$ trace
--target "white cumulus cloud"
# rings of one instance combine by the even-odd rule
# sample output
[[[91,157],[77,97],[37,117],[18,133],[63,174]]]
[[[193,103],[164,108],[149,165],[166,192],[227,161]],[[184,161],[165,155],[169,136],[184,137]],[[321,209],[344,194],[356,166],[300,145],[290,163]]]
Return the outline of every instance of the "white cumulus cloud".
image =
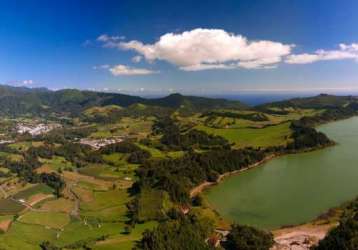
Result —
[[[124,37],[116,36],[111,36],[104,34],[97,38],[98,42],[102,43],[103,47],[134,51],[137,54],[130,59],[134,63],[139,63],[144,59],[149,62],[153,62],[157,60],[165,61],[176,66],[181,70],[186,71],[195,71],[217,69],[234,69],[238,68],[253,69],[268,69],[277,67],[280,63],[295,64],[308,64],[320,61],[347,60],[349,59],[358,61],[358,43],[346,44],[345,43],[339,44],[338,48],[330,50],[324,49],[319,49],[311,53],[304,52],[294,54],[292,51],[296,45],[266,40],[250,40],[244,36],[238,34],[230,33],[222,29],[210,29],[199,28],[179,33],[166,33],[153,43],[146,43],[136,40],[124,41]],[[137,69],[122,65],[117,65],[121,67],[117,71],[121,73],[113,73],[116,67],[111,67],[110,70],[114,75],[149,74],[158,72],[145,69]]]
[[[139,75],[146,75],[158,73],[158,71],[153,71],[148,69],[140,68],[136,68],[124,65],[117,65],[110,68],[109,67],[109,71],[115,76],[126,75],[126,76]]]
[[[168,33],[161,36],[158,41],[152,44],[145,44],[140,41],[134,40],[127,42],[120,41],[116,42],[112,40],[105,39],[101,39],[105,47],[113,47],[125,50],[133,50],[140,54],[148,61],[163,60],[175,65],[184,70],[189,70],[222,69],[226,69],[238,67],[251,68],[264,68],[267,66],[272,66],[282,61],[284,57],[290,54],[293,45],[284,44],[279,42],[269,41],[264,40],[258,41],[249,41],[246,37],[227,32],[221,29],[203,29],[199,28],[181,33]]]
[[[310,54],[306,53],[289,55],[286,60],[286,63],[291,64],[304,64],[313,63],[319,61],[341,60],[354,59],[358,60],[358,44],[354,43],[349,45],[345,44],[341,44],[339,45],[339,49],[335,50],[321,50],[323,49],[318,50],[314,53]]]
[[[236,67],[235,65],[231,64],[198,64],[194,65],[186,66],[181,66],[180,69],[186,71],[198,71],[202,70],[219,69],[232,69]]]

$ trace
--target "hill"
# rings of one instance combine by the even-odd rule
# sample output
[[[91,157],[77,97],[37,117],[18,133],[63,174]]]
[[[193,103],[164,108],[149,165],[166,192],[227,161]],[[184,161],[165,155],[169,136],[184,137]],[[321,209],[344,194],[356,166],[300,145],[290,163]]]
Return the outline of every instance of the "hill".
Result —
[[[295,98],[287,100],[276,102],[264,104],[257,106],[256,108],[261,110],[278,109],[296,108],[305,109],[326,109],[339,108],[349,104],[353,102],[357,102],[358,100],[356,97],[350,96],[338,96],[325,94],[321,94],[316,96],[311,97],[299,98]]]
[[[72,114],[78,114],[92,107],[101,107],[111,105],[115,105],[123,107],[129,107],[134,104],[143,104],[149,106],[156,106],[184,112],[200,112],[220,108],[243,109],[249,108],[247,106],[238,101],[231,101],[223,99],[218,99],[190,96],[185,96],[178,94],[173,94],[166,97],[153,99],[146,99],[141,97],[115,93],[108,93],[88,91],[83,91],[75,89],[66,89],[57,91],[53,91],[43,88],[33,89],[22,87],[16,87],[0,85],[0,114],[6,115],[27,114],[25,113],[36,114],[47,114],[52,112],[61,113],[66,112]]]

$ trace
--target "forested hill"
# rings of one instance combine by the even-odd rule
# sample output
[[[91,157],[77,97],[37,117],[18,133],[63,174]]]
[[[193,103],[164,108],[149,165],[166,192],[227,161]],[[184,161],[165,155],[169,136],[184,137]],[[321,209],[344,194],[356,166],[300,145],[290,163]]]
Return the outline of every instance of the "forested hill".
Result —
[[[234,109],[246,109],[249,107],[238,101],[231,101],[223,99],[217,99],[189,96],[185,96],[178,94],[173,94],[166,97],[153,99],[146,99],[141,97],[115,93],[108,93],[88,91],[84,91],[73,89],[69,89],[53,91],[43,88],[32,89],[23,87],[16,87],[0,85],[0,114],[11,115],[30,113],[68,112],[76,114],[88,108],[96,106],[117,105],[123,107],[127,107],[134,104],[143,104],[151,106],[156,106],[178,110],[185,112],[196,112],[207,111],[213,109],[227,108]]]
[[[125,95],[127,94],[88,91],[84,91],[75,89],[66,89],[57,91],[53,91],[43,88],[37,88],[15,87],[4,85],[0,85],[0,115],[7,115],[37,114],[37,115],[53,113],[69,113],[73,115],[81,114],[85,110],[92,107],[101,107],[111,105],[115,105],[126,108],[131,107],[135,104],[143,104],[162,111],[164,109],[169,112],[178,111],[182,113],[191,113],[211,111],[217,109],[247,110],[252,109],[269,113],[285,113],[289,109],[317,109],[322,110],[344,108],[358,104],[358,98],[350,96],[338,96],[323,94],[317,96],[304,98],[298,98],[265,104],[254,107],[250,107],[239,101],[202,97],[190,96],[186,96],[179,94],[172,94],[162,98],[148,99],[137,96]]]
[[[357,97],[351,96],[338,96],[325,94],[321,94],[316,96],[310,97],[299,98],[295,98],[287,100],[264,104],[256,106],[257,109],[265,110],[274,109],[297,108],[306,109],[331,109],[344,107],[352,103],[356,103],[358,101]]]

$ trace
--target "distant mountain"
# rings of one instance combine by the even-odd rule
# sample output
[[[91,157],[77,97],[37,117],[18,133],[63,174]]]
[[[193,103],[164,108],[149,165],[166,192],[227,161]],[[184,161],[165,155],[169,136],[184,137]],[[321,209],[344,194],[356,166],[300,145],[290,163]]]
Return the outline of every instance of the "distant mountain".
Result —
[[[34,89],[23,87],[16,87],[0,85],[0,114],[13,115],[30,113],[43,114],[53,112],[65,112],[77,114],[89,108],[98,106],[99,107],[110,105],[117,105],[123,107],[128,107],[134,104],[143,104],[149,106],[156,106],[169,109],[177,110],[181,112],[196,112],[207,111],[213,109],[248,109],[248,107],[239,101],[231,101],[223,99],[218,99],[190,96],[184,96],[180,94],[173,94],[166,97],[153,99],[146,99],[141,97],[115,93],[108,93],[88,91],[83,91],[75,89],[67,89],[56,91],[52,91],[44,88]]]
[[[127,109],[127,112],[147,113],[164,112],[176,111],[184,114],[196,112],[205,112],[217,109],[234,109],[239,110],[256,109],[261,111],[274,112],[286,112],[281,110],[289,108],[316,109],[329,109],[343,107],[354,104],[358,106],[358,98],[351,96],[338,96],[323,94],[314,97],[298,98],[260,105],[253,108],[246,105],[239,101],[228,100],[220,98],[213,98],[190,96],[186,96],[176,93],[162,98],[148,99],[140,97],[116,93],[109,93],[89,91],[83,91],[75,89],[66,89],[57,91],[53,91],[43,88],[36,88],[16,87],[4,85],[0,85],[0,114],[5,115],[34,114],[39,115],[53,113],[68,113],[73,115],[77,115],[92,107],[102,107],[112,105],[116,105]],[[139,106],[135,104],[140,104],[145,106]]]
[[[162,98],[152,99],[146,100],[146,104],[172,108],[190,111],[190,110],[199,112],[208,110],[217,109],[248,109],[249,107],[239,101],[234,101],[223,99],[210,98],[202,97],[190,96],[186,96],[176,93]]]
[[[313,97],[295,98],[283,101],[275,102],[256,106],[257,109],[268,109],[277,108],[281,109],[290,108],[315,109],[328,109],[344,107],[345,105],[349,105],[350,103],[354,103],[358,101],[357,97],[351,96],[338,96],[325,94],[321,94]]]

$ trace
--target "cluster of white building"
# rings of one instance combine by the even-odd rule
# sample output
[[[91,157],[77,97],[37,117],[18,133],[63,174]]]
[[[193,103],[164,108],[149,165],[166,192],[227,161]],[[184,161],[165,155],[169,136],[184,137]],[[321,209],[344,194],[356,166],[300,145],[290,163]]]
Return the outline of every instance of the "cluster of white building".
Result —
[[[21,123],[16,126],[16,131],[20,134],[29,133],[33,136],[34,136],[46,133],[56,128],[58,128],[62,125],[56,124],[47,124],[41,123],[32,125],[24,124]]]
[[[97,150],[107,145],[117,143],[123,141],[123,137],[112,137],[112,138],[94,139],[84,138],[80,140],[80,143],[83,144],[88,145],[92,147]]]

